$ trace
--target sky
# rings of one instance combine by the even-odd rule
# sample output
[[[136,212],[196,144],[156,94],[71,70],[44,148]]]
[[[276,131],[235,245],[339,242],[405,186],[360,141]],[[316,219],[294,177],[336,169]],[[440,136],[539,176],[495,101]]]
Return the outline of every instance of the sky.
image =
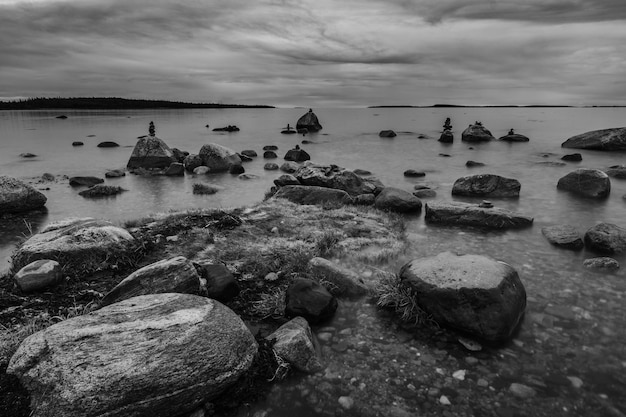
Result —
[[[626,0],[208,0],[0,0],[0,99],[27,97],[114,97],[238,104],[265,104],[280,107],[363,107],[373,105],[430,105],[438,103],[474,105],[626,105]]]

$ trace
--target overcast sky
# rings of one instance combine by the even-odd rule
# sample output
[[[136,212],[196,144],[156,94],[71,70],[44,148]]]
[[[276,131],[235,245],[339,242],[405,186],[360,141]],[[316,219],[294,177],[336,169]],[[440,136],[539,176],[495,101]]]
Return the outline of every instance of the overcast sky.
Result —
[[[0,0],[0,97],[109,96],[186,101],[316,107],[365,106],[383,104],[523,104],[626,105],[626,0],[202,0]]]

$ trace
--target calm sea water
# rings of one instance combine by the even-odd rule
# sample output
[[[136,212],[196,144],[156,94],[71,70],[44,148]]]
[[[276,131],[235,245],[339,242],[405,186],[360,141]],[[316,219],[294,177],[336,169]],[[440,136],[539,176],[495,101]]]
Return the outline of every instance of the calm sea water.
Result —
[[[285,152],[306,138],[316,143],[301,145],[315,162],[369,170],[387,185],[411,190],[420,182],[436,188],[438,200],[451,200],[452,183],[459,177],[472,174],[491,173],[518,179],[522,186],[519,200],[492,200],[498,206],[535,217],[534,227],[519,231],[481,233],[425,225],[422,215],[408,218],[411,249],[388,268],[395,269],[413,257],[437,254],[445,250],[488,255],[507,262],[517,269],[528,291],[530,316],[547,314],[555,305],[573,311],[575,323],[558,329],[559,337],[550,339],[551,329],[528,319],[519,337],[524,348],[542,352],[547,366],[564,367],[569,360],[554,354],[554,349],[577,344],[582,356],[573,356],[590,368],[609,363],[611,371],[626,373],[626,313],[624,272],[597,274],[582,268],[583,259],[596,255],[584,251],[577,253],[553,248],[540,233],[543,226],[566,223],[578,226],[580,233],[599,222],[610,222],[626,227],[626,180],[613,180],[610,198],[600,201],[577,198],[556,189],[558,179],[576,168],[602,168],[626,163],[625,154],[567,149],[559,147],[568,137],[591,130],[624,126],[625,108],[435,109],[314,109],[325,129],[307,136],[279,134],[282,127],[294,123],[308,109],[252,109],[133,111],[60,111],[0,112],[0,173],[34,182],[45,172],[56,176],[91,175],[103,177],[106,170],[125,167],[137,137],[146,134],[150,120],[155,123],[158,136],[171,146],[196,154],[204,143],[217,143],[239,151],[252,148],[261,156],[243,166],[258,179],[246,180],[227,174],[173,178],[133,176],[106,180],[106,184],[119,185],[129,191],[115,197],[95,200],[85,199],[63,179],[53,183],[34,184],[48,196],[47,214],[20,217],[0,222],[0,263],[4,268],[17,240],[53,220],[81,216],[104,218],[118,223],[154,212],[193,207],[234,207],[258,202],[280,172],[263,170],[262,146],[278,145],[279,165]],[[465,144],[460,141],[461,130],[478,119],[498,138],[512,129],[531,138],[529,143],[502,143]],[[349,319],[358,316],[361,323],[371,321],[380,336],[387,326],[375,317],[375,308],[361,303],[348,315],[340,314],[334,328],[338,332],[348,327],[357,346],[360,332]],[[192,195],[192,185],[198,181],[219,184],[224,189],[213,196]],[[456,142],[448,146],[437,141],[445,118],[451,117]],[[283,399],[307,404],[307,380],[296,390]],[[587,384],[585,393],[605,400],[612,395],[605,386]],[[575,152],[583,154],[583,162],[557,165],[562,155]],[[406,179],[402,173],[410,168],[427,172],[423,179]],[[242,130],[236,133],[216,133],[210,129],[235,124]],[[394,129],[399,135],[392,139],[378,138],[379,130]],[[118,148],[96,148],[98,143],[109,139],[122,145]],[[331,349],[327,353],[329,362],[342,360],[341,354]],[[482,168],[466,168],[467,160],[486,163]],[[38,157],[24,160],[19,154],[29,152]],[[72,147],[72,141],[84,141],[83,147]],[[546,338],[552,340],[549,353],[545,350]],[[280,405],[273,405],[275,414],[280,416]],[[64,120],[54,118],[62,113],[69,117]],[[624,265],[625,255],[616,257]],[[326,413],[324,403],[317,410]],[[293,406],[285,405],[284,410],[293,410]]]

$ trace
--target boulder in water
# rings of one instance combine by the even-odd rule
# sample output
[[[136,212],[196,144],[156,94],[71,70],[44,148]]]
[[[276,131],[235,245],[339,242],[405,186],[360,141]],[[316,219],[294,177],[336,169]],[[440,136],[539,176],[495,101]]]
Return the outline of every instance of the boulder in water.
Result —
[[[189,154],[191,155],[186,156],[183,162],[184,169],[188,172],[194,172],[194,170],[198,167],[203,166],[203,162],[202,158],[198,155],[194,154]]]
[[[584,246],[584,244],[581,235],[575,227],[570,225],[556,225],[542,228],[542,233],[551,244],[567,249],[576,250],[581,250]]]
[[[571,154],[568,154],[561,157],[561,160],[566,161],[573,162],[577,162],[582,161],[582,155],[579,153],[575,153]]]
[[[591,131],[578,135],[572,137],[566,140],[561,146],[567,148],[572,148],[596,150],[609,151],[622,151],[626,150],[626,127],[619,128],[614,128]]]
[[[383,130],[379,132],[379,137],[384,138],[392,138],[397,136],[397,134],[392,130]]]
[[[469,142],[481,142],[495,140],[493,136],[490,131],[480,124],[471,125],[462,132],[462,141]]]
[[[605,198],[609,196],[611,188],[610,180],[607,174],[602,171],[595,169],[585,169],[581,168],[569,173],[558,180],[557,188],[563,190],[585,197],[592,198]]]
[[[393,187],[385,187],[376,197],[374,205],[378,209],[404,213],[419,213],[422,207],[422,203],[420,199],[407,191]]]
[[[584,237],[584,241],[588,249],[601,253],[612,254],[622,253],[622,252],[626,251],[626,229],[610,223],[600,223],[588,229]]]
[[[310,205],[329,203],[343,205],[352,203],[353,199],[349,194],[342,190],[316,186],[292,185],[282,186],[274,195],[273,198],[283,198],[297,204]]]
[[[221,172],[228,171],[232,165],[241,165],[242,161],[235,151],[226,147],[214,143],[210,143],[202,146],[200,150],[199,155],[202,160],[202,165],[207,166],[211,172]]]
[[[80,195],[84,197],[91,198],[110,196],[119,194],[127,190],[121,187],[101,184],[97,184],[89,188],[78,193]]]
[[[287,289],[285,299],[285,317],[290,318],[300,316],[306,319],[309,323],[314,324],[330,319],[334,314],[338,305],[336,298],[329,293],[324,287],[315,281],[304,278],[296,278],[293,282]]]
[[[169,147],[162,139],[155,136],[143,136],[137,141],[127,165],[127,169],[134,170],[139,168],[148,169],[167,169],[173,163],[178,161]]]
[[[448,225],[460,225],[491,229],[501,229],[522,228],[531,226],[533,222],[533,218],[525,216],[503,209],[498,208],[480,207],[479,205],[459,202],[452,202],[446,203],[442,202],[425,204],[425,221],[428,223],[434,223]]]
[[[294,176],[304,185],[318,186],[342,190],[346,192],[352,197],[362,194],[374,192],[375,187],[353,172],[334,165],[320,165],[308,162],[299,168]]]
[[[98,184],[104,183],[104,179],[96,177],[90,176],[74,176],[76,177],[71,177],[69,180],[69,184],[72,186],[86,186],[90,187],[95,185]]]
[[[514,133],[510,133],[506,135],[499,138],[498,139],[499,141],[512,142],[528,142],[529,138],[526,136],[519,134]]]
[[[103,141],[97,145],[97,147],[102,148],[110,148],[117,147],[121,146],[117,143],[112,141]]]
[[[519,180],[507,178],[492,174],[482,174],[477,175],[468,176],[457,179],[453,185],[452,191],[452,195],[457,195],[475,197],[487,197],[518,198],[521,187]]]
[[[313,109],[309,109],[309,110],[306,114],[299,118],[296,125],[296,128],[300,133],[301,129],[306,129],[307,132],[317,132],[323,128],[319,122],[318,118],[312,110]]]
[[[295,148],[290,150],[285,154],[284,159],[288,161],[301,162],[307,161],[311,159],[309,154],[305,151],[304,150],[297,147]]]
[[[31,186],[17,179],[6,176],[0,176],[0,214],[9,213],[15,213],[39,209],[43,208],[47,200],[46,196]]]
[[[439,142],[446,143],[453,143],[454,139],[453,133],[449,130],[443,130],[445,131],[441,134],[439,139],[438,140]]]

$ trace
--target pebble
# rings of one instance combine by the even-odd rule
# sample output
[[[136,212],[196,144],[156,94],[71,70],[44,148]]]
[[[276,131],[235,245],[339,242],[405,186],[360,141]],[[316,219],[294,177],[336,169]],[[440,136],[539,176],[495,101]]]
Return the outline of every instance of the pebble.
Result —
[[[317,334],[317,338],[321,341],[326,342],[328,342],[333,339],[331,338],[333,337],[332,333],[328,332],[322,332]]]
[[[345,409],[347,410],[351,409],[354,405],[354,399],[350,398],[352,397],[345,396],[341,396],[338,400],[339,404]]]
[[[471,357],[465,357],[465,362],[470,365],[474,365],[478,363],[480,361],[477,358],[469,356]]]
[[[272,282],[278,280],[279,277],[277,273],[273,272],[269,272],[264,278],[265,282],[266,281]]]
[[[568,378],[574,388],[580,388],[583,386],[583,382],[580,378],[573,376],[569,376],[566,378]]]
[[[166,241],[171,242],[177,242],[179,239],[180,238],[176,235],[172,235],[174,236],[168,236],[166,237]]]
[[[481,387],[488,387],[489,385],[488,381],[482,378],[481,378],[477,380],[477,385]]]
[[[451,405],[451,403],[449,399],[444,395],[442,395],[439,399],[440,404],[445,405]]]
[[[470,351],[480,351],[482,350],[482,346],[477,342],[470,339],[461,337],[462,338],[458,338],[459,343],[461,343],[464,347]]]
[[[465,378],[466,371],[464,370],[458,370],[454,372],[452,376],[456,379],[459,380],[463,381]]]
[[[523,384],[516,383],[512,383],[509,388],[510,392],[517,397],[522,398],[531,398],[535,396],[536,395],[536,391],[534,389]]]

